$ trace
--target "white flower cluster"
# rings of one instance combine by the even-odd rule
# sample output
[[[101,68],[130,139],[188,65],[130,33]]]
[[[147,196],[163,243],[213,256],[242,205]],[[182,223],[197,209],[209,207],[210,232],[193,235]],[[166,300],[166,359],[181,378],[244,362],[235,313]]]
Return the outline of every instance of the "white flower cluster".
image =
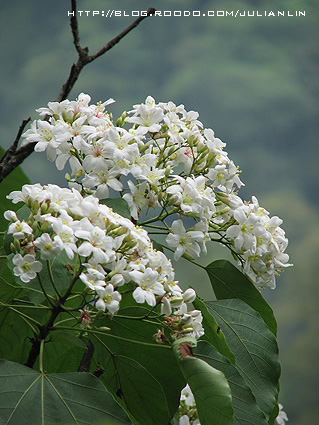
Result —
[[[177,417],[179,421],[178,424],[181,425],[200,425],[200,420],[199,422],[194,396],[188,384],[182,391],[180,399],[180,404],[179,408],[177,412]]]
[[[5,211],[5,218],[11,222],[7,233],[12,234],[14,241],[12,248],[15,253],[13,273],[26,283],[35,278],[43,266],[43,261],[57,258],[64,251],[71,261],[78,254],[80,261],[79,277],[93,295],[96,308],[114,315],[119,309],[122,296],[120,288],[126,285],[125,292],[131,291],[136,302],[154,306],[161,301],[163,314],[170,316],[179,332],[188,333],[195,337],[202,336],[201,315],[197,310],[188,312],[186,304],[192,302],[196,296],[195,291],[191,289],[183,292],[174,279],[174,271],[170,262],[163,253],[154,249],[146,231],[99,202],[97,198],[90,195],[83,198],[77,190],[64,188],[54,185],[48,185],[43,187],[39,184],[23,186],[22,191],[15,191],[6,197],[15,203],[23,202],[29,207],[31,214],[27,221],[19,220],[15,212]]]
[[[177,417],[179,421],[179,425],[200,425],[200,420],[199,422],[194,396],[188,384],[182,391],[180,399],[180,404],[179,408],[177,412]],[[282,410],[283,408],[282,404],[278,403],[279,411],[278,415],[275,420],[276,425],[284,425],[288,420],[287,414]]]
[[[134,106],[128,118],[124,112],[114,125],[112,115],[104,110],[113,100],[90,106],[91,96],[81,93],[76,101],[49,102],[48,108],[37,109],[41,116],[46,119],[34,121],[31,129],[23,133],[27,142],[37,142],[35,151],[47,151],[49,160],[56,161],[57,169],[63,169],[68,160],[70,164],[73,178],[68,175],[69,185],[101,199],[108,198],[110,189],[120,192],[129,205],[132,217],[137,220],[141,217],[141,210],[155,209],[152,218],[140,223],[146,226],[157,221],[164,223],[164,232],[169,232],[166,242],[174,251],[174,257],[177,261],[182,255],[194,258],[206,252],[206,242],[213,239],[229,247],[244,266],[244,270],[257,286],[275,286],[275,277],[288,263],[288,255],[284,253],[288,242],[280,225],[282,221],[276,217],[270,218],[268,213],[258,206],[257,200],[253,198],[252,204],[247,205],[235,192],[235,186],[240,187],[239,171],[223,148],[227,145],[215,137],[213,129],[204,129],[197,112],[185,110],[183,105],[177,106],[172,102],[156,104],[152,97],[148,96],[145,102]],[[175,219],[167,224],[165,220],[171,216]],[[127,124],[131,124],[127,130],[123,127]],[[122,176],[128,179],[127,186]]]

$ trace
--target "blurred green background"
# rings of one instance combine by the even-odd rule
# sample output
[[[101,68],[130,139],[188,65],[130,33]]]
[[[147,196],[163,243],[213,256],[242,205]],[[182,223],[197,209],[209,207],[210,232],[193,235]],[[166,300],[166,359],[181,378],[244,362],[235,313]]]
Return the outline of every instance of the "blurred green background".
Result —
[[[153,1],[79,0],[77,10],[101,10],[141,11],[153,6],[159,10],[243,11],[306,12],[305,17],[168,17],[148,18],[108,53],[84,69],[69,98],[73,99],[81,92],[90,93],[94,102],[112,97],[118,101],[110,109],[116,118],[124,110],[130,110],[133,104],[142,102],[149,93],[158,101],[172,101],[185,104],[186,109],[198,111],[205,127],[211,127],[226,144],[229,156],[242,171],[241,178],[247,186],[240,190],[241,197],[248,200],[255,194],[261,205],[285,220],[283,225],[290,242],[288,249],[294,267],[287,270],[277,281],[277,289],[263,292],[274,310],[279,323],[279,342],[282,370],[280,401],[288,415],[290,425],[317,425],[319,415],[319,319],[318,315],[319,295],[319,235],[318,212],[319,196],[318,155],[318,43],[319,37],[318,0],[286,0],[204,1]],[[68,0],[1,1],[0,20],[0,82],[0,123],[1,145],[6,148],[13,142],[22,120],[31,115],[36,120],[35,109],[55,100],[76,56],[72,41],[67,13],[71,8]],[[132,17],[104,18],[90,15],[79,18],[81,41],[93,53],[133,21]],[[64,184],[63,173],[58,173],[54,164],[48,162],[44,154],[32,154],[22,166],[32,182]],[[211,298],[210,284],[200,270],[188,268],[183,260],[176,267],[178,278],[185,288],[192,284],[204,298]],[[208,256],[202,260],[203,265],[227,255],[221,248],[211,245]]]

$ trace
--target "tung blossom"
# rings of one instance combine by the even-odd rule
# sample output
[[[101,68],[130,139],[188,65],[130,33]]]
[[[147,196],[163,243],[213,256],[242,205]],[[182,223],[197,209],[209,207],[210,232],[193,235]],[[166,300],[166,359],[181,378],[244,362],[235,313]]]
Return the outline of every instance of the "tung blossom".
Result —
[[[34,279],[37,275],[42,269],[42,264],[36,260],[34,256],[30,254],[24,255],[26,256],[21,256],[21,254],[17,254],[13,257],[12,261],[15,266],[13,269],[14,274],[20,278],[22,282],[27,283]]]

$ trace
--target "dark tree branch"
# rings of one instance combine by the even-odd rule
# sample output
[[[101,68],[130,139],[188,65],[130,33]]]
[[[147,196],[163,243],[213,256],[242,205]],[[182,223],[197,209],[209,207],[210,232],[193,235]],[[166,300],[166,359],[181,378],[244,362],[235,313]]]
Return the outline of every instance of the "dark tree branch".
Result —
[[[21,148],[17,150],[18,143],[25,128],[28,123],[29,123],[31,119],[30,117],[27,119],[22,121],[22,123],[19,128],[16,138],[13,143],[9,148],[4,154],[0,161],[0,182],[9,174],[19,165],[20,165],[25,158],[23,154],[21,156],[20,150]],[[29,155],[33,150],[35,146],[29,148]]]
[[[71,0],[71,6],[74,17],[71,14],[70,22],[71,30],[73,37],[73,43],[78,54],[78,58],[77,62],[73,64],[70,70],[69,76],[62,88],[56,100],[58,103],[66,99],[74,86],[84,66],[101,56],[112,48],[144,19],[154,14],[155,10],[154,8],[149,8],[146,15],[138,17],[134,22],[93,55],[88,54],[89,50],[88,47],[81,47],[80,40],[77,16],[77,4],[76,0]],[[30,118],[23,121],[21,125],[15,141],[13,143],[5,153],[0,161],[0,182],[6,177],[32,153],[36,144],[35,142],[26,144],[17,149],[18,143],[21,137],[23,131],[26,125],[30,120]]]

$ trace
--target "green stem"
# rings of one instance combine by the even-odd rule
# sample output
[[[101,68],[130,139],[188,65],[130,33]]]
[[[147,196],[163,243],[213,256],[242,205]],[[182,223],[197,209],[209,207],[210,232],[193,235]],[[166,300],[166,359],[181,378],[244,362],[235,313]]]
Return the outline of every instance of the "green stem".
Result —
[[[39,358],[40,356],[39,363],[39,367],[40,373],[44,373],[43,366],[43,358],[44,344],[44,340],[41,340],[40,349],[40,353]]]
[[[153,225],[144,224],[145,228],[146,227],[162,230],[166,230],[166,227]]]
[[[73,316],[74,317],[72,317],[65,319],[62,320],[56,323],[54,326],[58,326],[63,323],[70,321],[72,321],[76,320],[78,324],[78,322],[79,322],[77,318]]]
[[[40,277],[38,273],[37,276],[42,292],[47,300],[49,304],[49,305],[54,306],[54,304],[51,300],[49,296],[45,290],[44,288]],[[51,298],[53,298],[52,296]]]
[[[33,318],[29,316],[24,313],[21,312],[14,307],[9,304],[6,304],[0,301],[1,306],[11,309],[13,311],[18,314],[29,322],[29,320],[33,322],[38,326],[42,326],[40,325],[42,324]],[[21,306],[16,306],[19,307]]]
[[[123,341],[133,343],[139,345],[150,346],[155,347],[159,347],[159,345],[157,344],[148,343],[140,341],[133,340],[118,336],[105,332],[95,330],[85,329],[85,332],[94,334],[98,335],[102,335],[108,338],[112,338]],[[52,330],[67,330],[79,332],[79,329],[66,327],[62,326],[54,326],[53,325]],[[162,345],[160,346],[163,347],[171,349],[170,348],[170,347]]]
[[[40,306],[30,305],[11,304],[2,303],[0,300],[1,305],[4,307],[13,308],[17,308],[40,309],[50,310],[50,307],[41,305]]]
[[[171,215],[177,212],[179,210],[175,208],[165,213],[167,214],[162,215],[162,211],[157,217],[144,221],[146,222],[139,223],[140,226],[143,226],[154,222],[161,221],[162,221],[170,215]]]
[[[55,284],[52,270],[51,265],[49,261],[50,260],[47,260],[47,264],[48,272],[50,280],[52,286],[54,291],[58,298],[60,298],[60,295],[57,289]]]

